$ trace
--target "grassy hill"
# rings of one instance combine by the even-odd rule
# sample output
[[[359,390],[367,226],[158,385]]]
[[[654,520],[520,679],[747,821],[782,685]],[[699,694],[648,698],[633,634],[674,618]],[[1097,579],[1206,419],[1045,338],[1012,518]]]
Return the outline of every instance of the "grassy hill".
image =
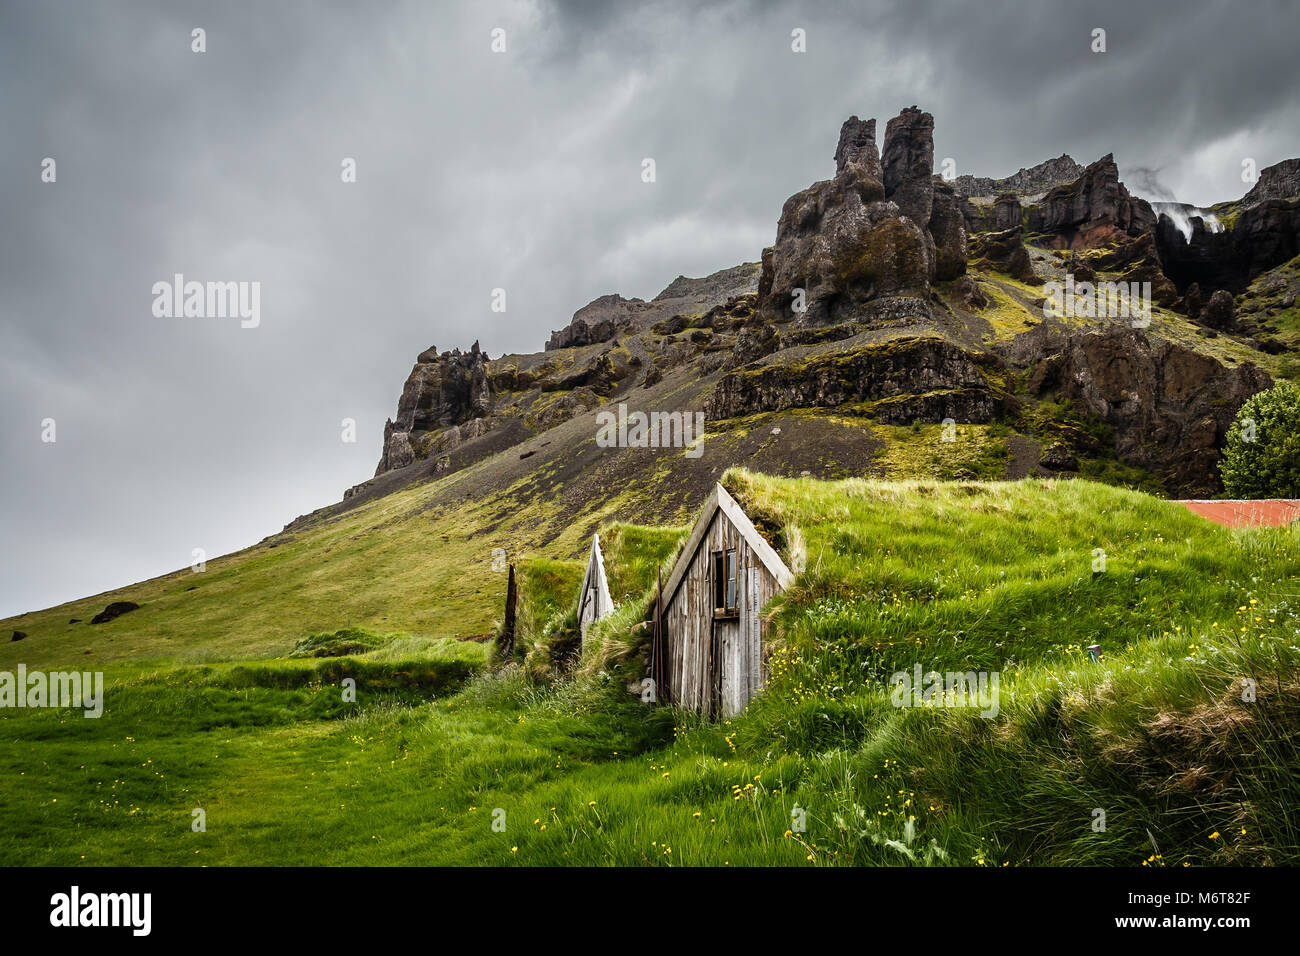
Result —
[[[124,590],[4,622],[29,637],[0,645],[0,667],[104,669],[108,685],[104,716],[96,721],[69,710],[0,710],[0,791],[7,811],[0,860],[12,864],[458,863],[587,864],[1280,864],[1300,862],[1300,693],[1296,606],[1300,551],[1294,529],[1227,531],[1147,494],[1084,481],[967,482],[785,479],[732,470],[723,480],[800,575],[771,608],[775,629],[771,686],[742,716],[719,724],[640,702],[625,689],[646,653],[637,610],[681,539],[693,502],[652,481],[611,482],[606,493],[548,500],[533,479],[509,482],[500,463],[489,462],[306,522],[249,550]],[[547,655],[572,620],[572,598],[588,534],[600,527],[618,612],[592,629],[578,667],[560,675]],[[991,720],[966,707],[895,708],[889,698],[892,672],[923,669],[999,672],[999,713]],[[520,558],[525,666],[488,667],[506,577],[491,568],[496,546]],[[106,625],[81,624],[113,598],[142,605]],[[607,523],[642,506],[662,527]],[[646,453],[640,476],[663,471],[663,457]],[[193,830],[194,809],[206,812],[206,832]],[[341,693],[345,678],[356,680],[355,703]]]

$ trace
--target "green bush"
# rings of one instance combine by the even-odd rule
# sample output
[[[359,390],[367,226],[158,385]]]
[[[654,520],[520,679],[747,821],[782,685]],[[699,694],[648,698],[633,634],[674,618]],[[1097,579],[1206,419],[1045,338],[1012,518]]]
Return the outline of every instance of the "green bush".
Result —
[[[1300,386],[1284,380],[1269,390],[1256,394],[1243,404],[1227,435],[1220,469],[1226,492],[1235,498],[1300,498]]]

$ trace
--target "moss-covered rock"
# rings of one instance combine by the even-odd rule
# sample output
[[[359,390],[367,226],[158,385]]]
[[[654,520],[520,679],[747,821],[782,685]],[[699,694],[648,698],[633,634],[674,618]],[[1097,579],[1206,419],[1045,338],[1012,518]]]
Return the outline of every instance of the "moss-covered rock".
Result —
[[[966,350],[938,338],[906,338],[844,352],[816,355],[799,362],[785,362],[732,372],[718,382],[706,403],[706,414],[717,419],[799,407],[834,407],[861,401],[882,402],[877,410],[884,422],[901,423],[916,420],[936,422],[946,418],[970,422],[986,422],[994,416],[998,405],[983,370]]]

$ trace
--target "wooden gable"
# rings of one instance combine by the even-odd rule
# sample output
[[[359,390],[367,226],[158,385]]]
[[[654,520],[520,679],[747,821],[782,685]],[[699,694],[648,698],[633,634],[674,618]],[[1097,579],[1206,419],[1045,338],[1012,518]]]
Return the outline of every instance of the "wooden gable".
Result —
[[[710,717],[728,717],[742,710],[765,683],[766,671],[763,649],[766,626],[760,612],[773,595],[788,586],[794,577],[774,549],[762,537],[736,501],[721,486],[716,484],[664,586],[658,626],[659,644],[653,651],[658,697],[701,712]]]
[[[755,556],[784,590],[792,582],[793,575],[777,553],[759,533],[739,504],[718,482],[714,487],[705,503],[688,539],[665,584],[663,593],[665,603],[671,602],[686,573],[691,560],[699,549],[719,510],[749,545]]]
[[[608,587],[603,558],[598,535],[593,534],[588,561],[579,595],[578,616],[580,631],[584,639],[589,624],[602,618],[612,612],[613,604]]]

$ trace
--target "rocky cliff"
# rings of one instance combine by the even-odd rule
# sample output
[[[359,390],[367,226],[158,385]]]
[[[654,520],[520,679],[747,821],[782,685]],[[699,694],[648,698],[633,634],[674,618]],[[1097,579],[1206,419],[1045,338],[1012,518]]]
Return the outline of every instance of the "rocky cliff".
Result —
[[[491,359],[479,350],[421,353],[386,429],[376,478],[348,492],[358,499],[480,461],[508,462],[515,481],[544,467],[557,494],[628,458],[626,449],[607,459],[592,443],[594,415],[614,402],[647,411],[703,411],[711,446],[718,467],[743,461],[768,470],[823,474],[912,473],[1003,477],[1080,472],[1104,480],[1142,481],[1179,494],[1209,495],[1218,489],[1216,462],[1225,430],[1244,398],[1269,385],[1272,372],[1300,369],[1284,317],[1293,313],[1300,280],[1296,252],[1299,160],[1268,168],[1245,198],[1215,207],[1219,232],[1193,217],[1191,240],[1125,187],[1110,154],[1083,168],[1065,155],[1000,179],[965,176],[948,183],[933,173],[933,116],[913,106],[889,120],[879,146],[875,119],[848,118],[839,131],[832,175],[787,198],[761,259],[698,280],[679,276],[651,301],[607,294],[582,307],[537,353]],[[1136,317],[1084,298],[1108,282],[1151,292],[1143,315]],[[925,428],[966,428],[975,457],[959,468]],[[669,454],[656,474],[693,488],[699,477],[683,457]],[[1048,313],[1045,295],[1070,282],[1070,315]],[[796,430],[794,442],[750,439],[756,422],[771,424],[770,437]]]
[[[1300,195],[1300,158],[1292,158],[1266,168],[1261,172],[1257,181],[1243,198],[1241,204],[1243,208],[1249,208],[1270,200],[1293,200]]]
[[[1173,485],[1189,496],[1209,495],[1219,490],[1214,469],[1226,432],[1238,408],[1250,396],[1273,385],[1270,376],[1252,364],[1229,367],[1211,357],[1133,328],[1116,327],[1070,335],[1044,325],[1017,338],[1010,352],[1028,367],[1027,389],[1030,396],[1065,398],[1112,429],[1116,455],[1128,464],[1169,473]]]
[[[721,419],[792,408],[833,408],[852,403],[875,403],[871,411],[878,422],[903,425],[916,421],[940,422],[946,419],[967,422],[990,422],[999,402],[977,359],[965,350],[939,338],[904,338],[820,355],[801,361],[772,361],[727,374],[716,384],[705,405],[706,415]]]
[[[639,299],[626,299],[617,294],[600,296],[575,312],[566,328],[553,332],[545,347],[547,351],[576,347],[610,341],[621,331],[640,330],[677,314],[688,313],[713,306],[734,297],[756,291],[759,263],[744,263],[699,279],[680,275],[649,302]]]
[[[492,392],[487,371],[486,357],[476,341],[467,354],[458,349],[439,353],[433,346],[420,354],[404,385],[398,404],[396,418],[387,420],[384,431],[384,447],[375,475],[410,464],[416,459],[416,448],[420,449],[420,459],[459,442],[463,437],[476,437],[488,427],[484,420],[492,408]]]
[[[1161,216],[1155,235],[1167,274],[1182,292],[1195,283],[1203,295],[1221,289],[1238,296],[1254,279],[1300,254],[1300,159],[1285,160],[1262,171],[1258,180],[1240,201],[1213,206],[1220,228],[1213,228],[1201,217],[1190,217],[1190,235],[1184,235],[1179,223],[1167,216]]]
[[[1156,217],[1149,203],[1131,195],[1120,180],[1117,166],[1112,155],[1108,154],[1087,167],[1074,182],[1053,187],[1028,212],[1027,228],[1031,232],[1051,236],[1045,244],[1058,248],[1081,248],[1095,247],[1125,237],[1137,236],[1150,231],[1155,224]]]
[[[1067,155],[1063,154],[1057,158],[1047,160],[1027,169],[1022,167],[1016,174],[1000,179],[994,179],[969,175],[957,176],[953,183],[958,193],[968,197],[994,197],[1007,194],[1033,196],[1044,193],[1054,187],[1074,182],[1084,172],[1084,168]]]

